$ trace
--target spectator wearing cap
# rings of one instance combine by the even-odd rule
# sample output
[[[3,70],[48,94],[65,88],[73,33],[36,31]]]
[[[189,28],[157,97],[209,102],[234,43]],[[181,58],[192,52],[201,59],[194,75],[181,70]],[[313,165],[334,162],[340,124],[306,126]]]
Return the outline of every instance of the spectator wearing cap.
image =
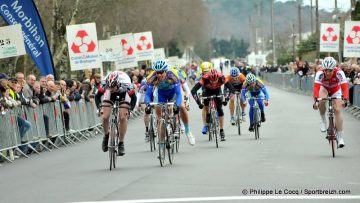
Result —
[[[2,97],[2,95],[6,90],[8,86],[9,80],[10,78],[4,73],[0,73],[0,97]]]

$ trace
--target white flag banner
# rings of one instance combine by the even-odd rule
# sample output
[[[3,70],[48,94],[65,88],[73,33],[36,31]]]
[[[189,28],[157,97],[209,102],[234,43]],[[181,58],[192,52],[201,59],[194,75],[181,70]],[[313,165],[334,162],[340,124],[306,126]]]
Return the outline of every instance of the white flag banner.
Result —
[[[345,22],[344,35],[344,57],[360,57],[360,21],[347,21]]]
[[[165,52],[164,48],[156,48],[158,49],[154,49],[153,59],[152,59],[153,61],[160,60],[164,60],[166,59]]]
[[[122,49],[120,45],[120,43],[121,43],[119,39],[111,39],[109,40],[100,40],[99,43],[99,51],[103,62],[104,61],[117,61],[122,60]]]
[[[118,61],[115,61],[115,65],[116,69],[120,69],[136,67],[138,66],[138,62],[135,45],[133,33],[129,33],[127,34],[118,35],[114,36],[111,36],[111,39],[118,39],[119,41],[119,45],[122,52],[122,59]]]
[[[12,25],[8,26],[0,27],[0,58],[5,58],[23,55],[27,54],[26,53],[24,42],[24,38],[23,38],[21,26],[20,24],[15,24],[17,25]]]
[[[135,42],[138,58],[139,61],[149,60],[153,60],[154,54],[154,48],[153,41],[152,32],[144,32],[140,33],[135,33],[134,36]]]
[[[100,55],[98,51],[98,43],[96,27],[95,23],[88,23],[86,24],[70,25],[66,27],[67,33],[67,37],[69,53],[70,60],[71,70],[78,70],[98,68],[102,68],[102,61]]]
[[[339,24],[335,24],[323,23],[321,25],[320,44],[320,52],[337,52],[339,51],[340,27],[340,25]]]

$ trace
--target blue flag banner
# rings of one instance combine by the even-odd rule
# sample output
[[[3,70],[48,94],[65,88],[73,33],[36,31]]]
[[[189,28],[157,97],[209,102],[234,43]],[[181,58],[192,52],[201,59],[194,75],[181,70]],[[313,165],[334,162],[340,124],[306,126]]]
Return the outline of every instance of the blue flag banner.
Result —
[[[24,38],[24,42],[26,46],[27,53],[29,53],[42,75],[54,74],[53,63],[47,40],[40,17],[33,0],[0,0],[0,13],[3,18],[8,24],[12,25],[17,24],[21,24],[22,28],[22,34]]]

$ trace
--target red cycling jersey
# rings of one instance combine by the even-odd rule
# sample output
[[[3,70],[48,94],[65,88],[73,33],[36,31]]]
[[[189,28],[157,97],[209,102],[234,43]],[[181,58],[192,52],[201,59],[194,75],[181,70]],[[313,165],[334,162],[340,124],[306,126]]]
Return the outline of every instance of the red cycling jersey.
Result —
[[[217,83],[213,84],[210,81],[210,72],[207,73],[203,75],[199,83],[201,84],[201,86],[205,87],[207,89],[216,89],[220,88],[224,83],[225,85],[225,78],[223,74],[219,71],[218,70],[219,78],[219,79]]]
[[[321,86],[322,86],[328,91],[330,96],[332,95],[341,89],[342,93],[342,95],[347,101],[349,97],[349,94],[347,82],[344,72],[340,69],[340,68],[336,67],[333,72],[333,74],[331,78],[330,79],[326,79],[323,67],[316,74],[314,84],[314,90],[313,94],[314,98],[319,98],[319,91]]]

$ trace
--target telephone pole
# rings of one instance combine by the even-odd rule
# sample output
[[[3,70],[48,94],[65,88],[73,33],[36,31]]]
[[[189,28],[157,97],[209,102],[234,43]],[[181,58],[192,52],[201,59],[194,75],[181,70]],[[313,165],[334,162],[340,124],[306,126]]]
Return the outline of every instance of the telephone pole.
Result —
[[[318,60],[320,57],[320,53],[319,48],[320,50],[319,42],[320,38],[319,27],[319,19],[318,4],[318,0],[314,1],[316,2],[316,15],[315,13],[316,17],[316,56]]]
[[[275,40],[274,25],[274,0],[272,0],[271,11],[271,28],[272,44],[272,53],[273,65],[277,64],[276,63],[275,58]]]
[[[315,33],[313,31],[313,0],[310,0],[310,16],[311,26],[310,24],[311,28],[311,34]]]
[[[301,35],[302,31],[302,27],[301,16],[301,1],[298,1],[298,20],[299,26],[298,24],[299,28],[298,27],[299,35],[299,42],[301,42],[302,38],[302,33]]]

